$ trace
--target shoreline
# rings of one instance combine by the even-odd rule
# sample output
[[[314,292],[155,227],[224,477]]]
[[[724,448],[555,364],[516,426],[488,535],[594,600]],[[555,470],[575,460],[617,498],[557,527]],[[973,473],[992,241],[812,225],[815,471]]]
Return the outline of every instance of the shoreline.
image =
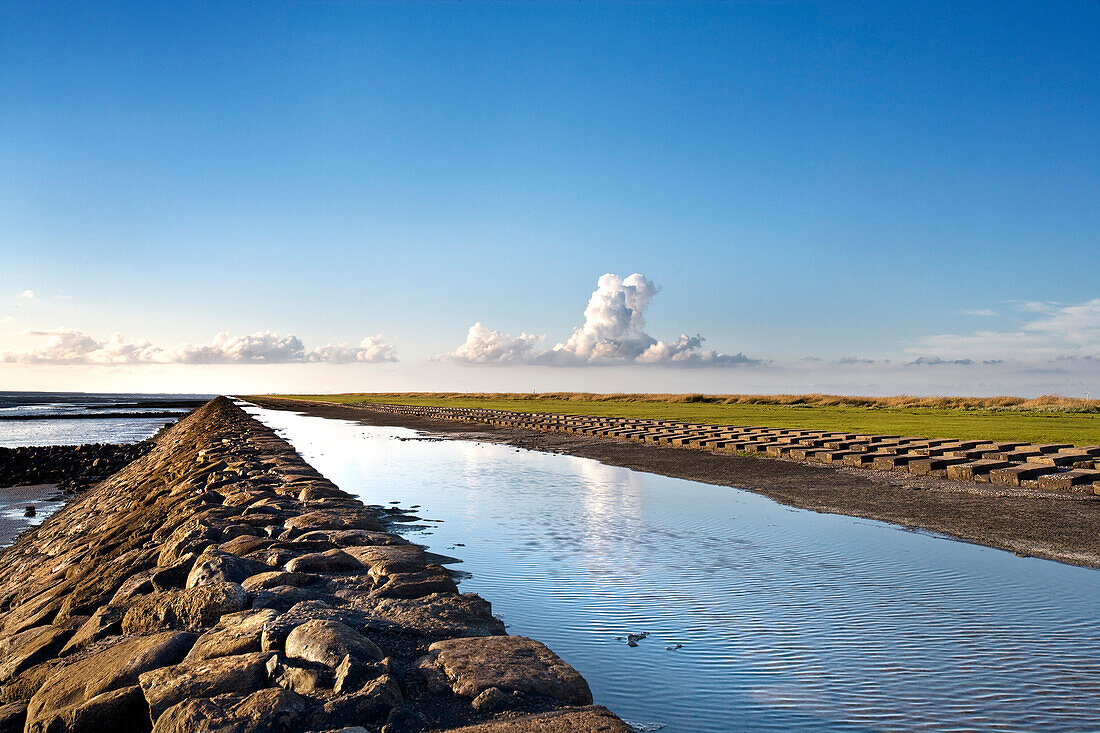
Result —
[[[369,425],[404,427],[451,438],[497,442],[538,451],[564,453],[644,472],[749,490],[795,508],[882,521],[1012,553],[1100,569],[1100,497],[1081,494],[1055,494],[1035,489],[964,482],[892,472],[734,454],[723,454],[664,445],[644,444],[606,437],[555,433],[469,422],[459,422],[390,413],[364,406],[264,397],[251,397],[247,400],[262,407],[295,411],[309,415],[350,420]]]
[[[154,438],[152,448],[109,478],[76,495],[66,505],[0,554],[0,730],[177,732],[192,730],[275,730],[295,733],[363,726],[376,733],[416,733],[420,731],[630,733],[630,728],[605,708],[593,704],[587,681],[541,642],[508,634],[482,597],[460,591],[438,557],[386,530],[378,511],[335,486],[301,458],[291,445],[224,397],[211,401]]]
[[[22,516],[26,506],[35,506],[37,513],[38,524],[48,518],[43,515],[43,510],[50,509],[56,511],[61,509],[67,499],[56,484],[43,483],[39,484],[0,487],[0,551],[11,545],[26,531],[35,525],[30,517]]]

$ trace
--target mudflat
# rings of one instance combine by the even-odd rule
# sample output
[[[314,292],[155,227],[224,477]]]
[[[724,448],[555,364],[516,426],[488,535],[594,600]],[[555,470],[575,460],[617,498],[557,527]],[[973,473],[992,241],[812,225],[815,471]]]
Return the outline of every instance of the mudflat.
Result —
[[[1100,496],[1050,492],[1023,488],[963,482],[882,471],[823,465],[760,457],[711,453],[694,449],[639,443],[605,437],[550,433],[478,423],[462,423],[382,412],[367,405],[353,405],[251,396],[247,399],[266,408],[284,409],[321,417],[353,420],[363,424],[406,427],[456,439],[492,441],[534,450],[564,453],[645,472],[750,490],[796,508],[874,519],[932,532],[1020,554],[1091,567],[1100,567]]]
[[[32,524],[33,518],[25,515],[27,507],[34,507],[36,512],[50,512],[63,499],[56,484],[35,484],[18,486],[0,487],[0,549],[9,545]]]

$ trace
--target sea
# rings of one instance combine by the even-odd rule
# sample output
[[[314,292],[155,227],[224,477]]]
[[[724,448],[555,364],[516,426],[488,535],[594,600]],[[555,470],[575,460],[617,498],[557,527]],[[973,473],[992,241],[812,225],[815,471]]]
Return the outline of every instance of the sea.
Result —
[[[8,392],[0,392],[0,447],[55,445],[73,445],[89,443],[134,443],[150,437],[167,424],[173,423],[186,413],[215,396],[198,394],[126,393],[46,392]]]

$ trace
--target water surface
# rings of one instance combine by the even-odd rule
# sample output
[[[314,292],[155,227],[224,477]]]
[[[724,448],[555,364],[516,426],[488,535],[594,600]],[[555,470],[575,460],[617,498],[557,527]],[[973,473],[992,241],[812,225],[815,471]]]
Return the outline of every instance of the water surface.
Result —
[[[465,441],[425,440],[409,429],[375,427],[249,406],[248,410],[289,440],[310,463],[341,487],[372,504],[400,502],[423,518],[409,538],[464,561],[456,567],[471,574],[460,587],[487,597],[513,633],[540,639],[583,673],[598,701],[644,729],[679,733],[766,729],[860,730],[963,729],[1006,730],[1100,730],[1100,573],[900,529],[883,523],[793,509],[745,491],[631,471],[586,459]],[[629,634],[649,634],[629,647]]]
[[[32,392],[0,392],[0,447],[60,445],[75,445],[89,443],[133,443],[149,438],[165,425],[170,424],[188,412],[192,403],[208,400],[210,396],[187,394]],[[168,418],[162,413],[173,413]]]

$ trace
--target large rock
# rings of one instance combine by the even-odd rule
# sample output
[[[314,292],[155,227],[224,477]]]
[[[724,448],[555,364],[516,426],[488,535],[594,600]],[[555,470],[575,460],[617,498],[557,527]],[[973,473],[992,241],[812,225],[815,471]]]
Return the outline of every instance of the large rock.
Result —
[[[95,653],[56,667],[50,671],[28,704],[28,730],[35,726],[47,731],[52,720],[62,723],[76,714],[70,708],[79,708],[98,696],[135,685],[142,673],[177,663],[183,658],[194,642],[195,636],[188,633],[166,632],[126,640]],[[131,699],[125,697],[114,699],[121,706],[129,705]],[[104,708],[101,700],[98,710]]]
[[[121,630],[121,623],[124,612],[124,608],[108,605],[101,607],[94,612],[73,635],[62,649],[60,654],[64,655],[84,647],[107,636],[118,634]]]
[[[193,661],[258,652],[262,651],[261,644],[262,633],[265,625],[273,622],[278,618],[278,613],[269,609],[244,611],[223,616],[216,626],[199,637],[187,657],[187,661]]]
[[[431,689],[439,691],[448,690],[471,699],[492,687],[503,691],[537,695],[573,705],[587,705],[592,703],[591,691],[581,675],[540,642],[517,636],[491,636],[453,639],[436,642],[430,646],[427,655],[418,660],[417,666]]]
[[[362,569],[363,565],[354,557],[343,550],[335,549],[327,551],[307,554],[294,558],[286,564],[286,569],[291,572],[300,573],[311,573],[344,572]]]
[[[61,648],[72,633],[70,628],[51,626],[38,626],[4,638],[0,639],[0,684],[21,672],[56,654]]]
[[[393,598],[418,598],[437,593],[457,593],[457,585],[445,569],[438,565],[429,565],[411,572],[407,571],[408,566],[402,563],[393,564],[384,562],[370,567],[369,574],[374,582],[376,596]]]
[[[253,593],[281,586],[304,587],[317,582],[321,579],[317,575],[286,571],[271,571],[257,574],[246,579],[241,585],[245,590]]]
[[[383,675],[369,683],[359,692],[334,699],[323,704],[313,715],[312,724],[315,729],[324,730],[375,722],[387,716],[392,709],[402,703],[403,697],[400,687],[391,675]]]
[[[27,704],[24,702],[18,702],[0,705],[0,733],[23,733],[25,724]]]
[[[134,685],[102,693],[81,704],[66,708],[54,715],[29,721],[25,729],[25,733],[100,733],[104,731],[141,731],[148,730],[149,723],[148,708],[139,686]]]
[[[190,699],[169,708],[157,720],[152,733],[289,733],[301,730],[307,714],[306,701],[292,692],[277,688],[271,688],[258,691],[246,696],[236,695],[221,695],[211,698]]]
[[[402,631],[408,633],[419,633],[442,637],[503,635],[506,631],[503,622],[492,615],[490,603],[475,594],[434,594],[415,599],[380,599],[353,592],[337,592],[337,596],[369,613],[369,627],[381,630]]]
[[[220,583],[241,583],[250,576],[272,570],[272,568],[254,560],[250,560],[213,548],[207,548],[197,558],[186,579],[186,588],[192,588]]]
[[[182,629],[199,631],[216,624],[223,615],[243,610],[249,605],[250,596],[239,584],[221,582],[187,589],[153,594],[137,599],[123,617],[122,632],[128,634],[161,629]]]
[[[196,558],[195,553],[188,553],[172,565],[153,571],[150,579],[155,590],[162,591],[185,587],[187,579]]]
[[[635,733],[635,729],[623,722],[605,708],[597,705],[579,708],[556,711],[453,729],[447,733]]]
[[[156,721],[163,712],[175,705],[189,699],[213,697],[224,694],[247,695],[267,686],[267,662],[273,656],[269,653],[252,653],[183,663],[147,672],[139,676],[139,683],[148,703],[152,719]]]
[[[370,545],[347,547],[343,550],[351,555],[363,565],[369,567],[386,565],[390,572],[402,572],[417,571],[423,569],[427,562],[426,554],[419,545],[384,545],[374,546]]]
[[[357,530],[318,530],[308,532],[299,536],[297,541],[325,541],[341,547],[346,547],[372,545],[405,545],[410,543],[400,536],[379,531]]]
[[[286,520],[284,524],[289,534],[294,535],[316,530],[353,530],[382,531],[383,527],[374,514],[368,510],[361,508],[355,509],[343,508],[339,510],[323,509],[304,513]]]
[[[380,661],[384,655],[374,643],[350,627],[337,621],[312,620],[294,628],[287,637],[285,643],[285,652],[287,656],[295,659],[322,664],[331,668],[336,668],[347,655],[364,661]]]

